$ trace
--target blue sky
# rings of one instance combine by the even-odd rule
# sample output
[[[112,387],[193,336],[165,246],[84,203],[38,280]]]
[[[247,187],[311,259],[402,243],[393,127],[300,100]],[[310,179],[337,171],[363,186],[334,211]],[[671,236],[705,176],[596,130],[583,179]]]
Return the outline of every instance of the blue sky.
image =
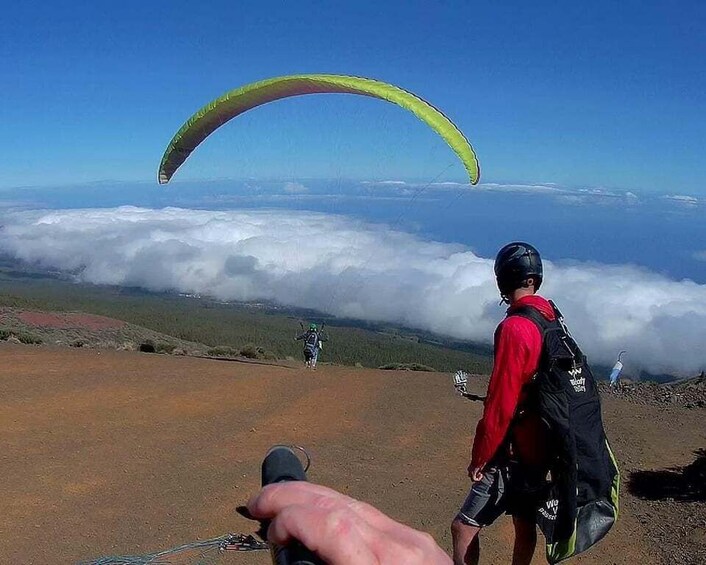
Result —
[[[479,153],[485,181],[554,182],[567,186],[604,186],[627,190],[706,195],[706,93],[706,5],[702,2],[594,2],[590,3],[536,2],[187,2],[22,2],[4,6],[0,51],[0,188],[90,182],[108,179],[132,181],[152,180],[164,147],[181,123],[204,103],[230,89],[268,76],[304,72],[350,73],[382,79],[414,91],[443,109],[465,132]],[[462,180],[463,170],[445,144],[403,111],[380,102],[349,97],[310,98],[283,102],[240,117],[200,148],[179,173],[182,179],[229,177],[330,177],[431,179],[441,173],[447,180]]]

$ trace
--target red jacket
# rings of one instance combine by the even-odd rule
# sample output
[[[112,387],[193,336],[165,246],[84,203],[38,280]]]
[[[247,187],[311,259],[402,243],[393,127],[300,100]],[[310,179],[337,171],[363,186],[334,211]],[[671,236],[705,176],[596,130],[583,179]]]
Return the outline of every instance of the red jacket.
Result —
[[[534,322],[523,317],[511,315],[513,310],[521,305],[535,307],[547,320],[555,320],[555,314],[549,302],[539,295],[527,295],[508,308],[508,317],[496,328],[494,348],[494,363],[484,407],[484,414],[477,426],[472,452],[471,467],[484,467],[493,457],[507,436],[509,428],[518,407],[525,395],[523,388],[536,373],[541,355],[542,345],[541,333]],[[537,415],[530,414],[513,424],[512,437],[513,455],[522,462],[531,465],[539,465],[544,461],[545,452],[541,421]]]

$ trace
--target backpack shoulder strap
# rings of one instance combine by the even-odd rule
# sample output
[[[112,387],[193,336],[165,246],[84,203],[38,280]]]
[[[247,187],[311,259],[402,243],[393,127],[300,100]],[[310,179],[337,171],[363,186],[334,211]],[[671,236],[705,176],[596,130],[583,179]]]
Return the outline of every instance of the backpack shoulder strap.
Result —
[[[558,362],[577,364],[581,362],[583,355],[573,339],[567,331],[562,321],[561,314],[554,304],[550,302],[556,316],[555,320],[549,321],[536,309],[530,306],[521,306],[511,311],[508,316],[517,315],[531,320],[539,329],[542,340],[542,356],[540,362],[540,367],[551,368]]]
[[[553,366],[557,362],[565,365],[570,362],[572,366],[585,365],[585,358],[580,348],[575,341],[564,324],[562,314],[553,302],[549,302],[555,314],[555,320],[549,321],[536,309],[529,306],[521,306],[511,312],[508,316],[518,315],[529,319],[535,323],[539,329],[542,337],[543,359],[542,363],[547,367]]]
[[[545,333],[549,330],[553,323],[547,320],[536,308],[529,306],[519,306],[511,311],[508,315],[508,317],[519,316],[527,319],[533,322],[537,326],[544,342]]]
[[[514,432],[514,427],[528,415],[537,412],[539,405],[539,395],[536,377],[544,363],[546,347],[546,337],[549,330],[551,329],[552,323],[545,319],[542,315],[536,308],[529,306],[519,306],[508,313],[507,318],[515,316],[521,317],[529,320],[536,326],[540,333],[542,352],[540,358],[540,365],[537,369],[537,373],[523,386],[524,395],[524,399],[519,402],[512,421],[510,430],[507,436],[506,441],[511,444]]]

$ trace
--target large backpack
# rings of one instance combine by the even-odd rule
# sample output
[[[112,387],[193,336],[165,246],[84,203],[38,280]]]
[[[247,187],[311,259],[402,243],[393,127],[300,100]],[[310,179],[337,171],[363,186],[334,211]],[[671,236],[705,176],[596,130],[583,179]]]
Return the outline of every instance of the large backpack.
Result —
[[[317,350],[319,340],[319,336],[318,332],[313,331],[309,331],[305,337],[304,346],[304,350],[309,353],[313,354]]]
[[[548,321],[533,307],[521,306],[509,314],[525,317],[536,324],[542,335],[542,352],[537,373],[531,385],[530,398],[536,398],[540,415],[548,430],[550,461],[548,488],[537,513],[537,522],[546,539],[546,555],[549,563],[555,563],[583,552],[605,536],[617,519],[620,475],[603,427],[599,394],[594,377],[584,355],[570,334],[557,307],[550,301],[556,315],[556,321]]]

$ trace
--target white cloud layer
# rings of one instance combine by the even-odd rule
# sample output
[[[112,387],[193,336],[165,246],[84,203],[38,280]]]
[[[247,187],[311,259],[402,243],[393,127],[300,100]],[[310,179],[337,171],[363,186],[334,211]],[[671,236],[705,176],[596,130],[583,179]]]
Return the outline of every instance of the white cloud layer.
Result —
[[[318,309],[336,315],[403,324],[469,340],[489,342],[502,313],[492,274],[492,260],[479,257],[462,245],[425,241],[413,235],[337,216],[305,212],[279,211],[202,211],[172,208],[157,210],[129,207],[106,209],[18,212],[4,215],[0,251],[48,268],[74,272],[81,281],[104,284],[140,286],[150,289],[207,294],[224,300],[271,300],[288,305]],[[575,335],[594,362],[612,363],[618,350],[627,349],[626,362],[653,372],[693,373],[706,367],[706,286],[687,281],[677,282],[637,267],[590,264],[557,265],[547,262],[543,293],[557,301]]]

